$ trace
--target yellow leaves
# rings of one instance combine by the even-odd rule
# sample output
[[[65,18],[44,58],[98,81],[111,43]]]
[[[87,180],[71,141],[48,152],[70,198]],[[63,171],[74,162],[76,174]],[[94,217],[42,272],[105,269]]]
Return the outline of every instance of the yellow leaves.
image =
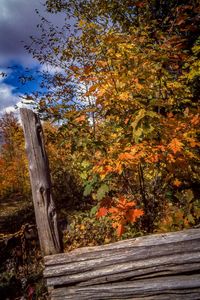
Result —
[[[87,21],[85,20],[80,20],[78,24],[80,28],[81,26],[81,28],[84,27],[87,23]]]
[[[196,154],[192,152],[187,150],[186,153],[186,154],[189,158],[194,159],[197,161],[200,160],[200,159]]]
[[[122,56],[122,54],[120,53],[115,53],[116,58],[121,58]]]
[[[177,207],[176,205],[172,205],[172,203],[167,203],[164,209],[165,214],[162,220],[158,223],[159,232],[164,232],[178,230],[182,230],[182,229],[191,227],[191,225],[195,224],[196,220],[198,220],[199,207],[199,203],[198,199],[197,202],[193,201],[194,197],[193,193],[190,189],[185,191],[180,192],[182,193],[176,193],[176,197],[186,204],[185,205],[181,207]]]
[[[183,148],[184,144],[180,142],[177,138],[176,138],[172,139],[172,140],[168,146],[169,149],[173,151],[174,154],[178,153],[176,152],[181,152],[181,151]]]
[[[109,93],[110,90],[112,90],[112,86],[110,84],[106,83],[107,84],[102,85],[104,86],[100,85],[98,89],[97,97],[101,97]]]
[[[115,161],[109,160],[103,160],[99,162],[98,163],[97,165],[93,167],[93,172],[98,173],[102,181],[107,175],[108,175],[112,173],[116,173],[120,175],[122,173],[123,169],[121,162],[122,161],[116,160]]]
[[[130,97],[131,96],[129,92],[125,91],[120,93],[118,98],[121,100],[128,100]]]
[[[136,88],[136,90],[140,91],[143,87],[144,86],[140,84],[138,78],[134,78],[133,80],[135,88]]]
[[[136,129],[140,121],[144,118],[146,114],[146,110],[144,109],[140,109],[137,113],[137,114],[134,118],[134,120],[131,124],[131,125],[133,128],[133,130],[137,130]]]
[[[80,225],[80,230],[83,230],[81,231],[85,230],[85,225],[83,224]]]
[[[82,19],[78,22],[78,26],[83,29],[90,30],[88,29],[98,28],[98,25],[93,22],[89,22],[86,20]]]

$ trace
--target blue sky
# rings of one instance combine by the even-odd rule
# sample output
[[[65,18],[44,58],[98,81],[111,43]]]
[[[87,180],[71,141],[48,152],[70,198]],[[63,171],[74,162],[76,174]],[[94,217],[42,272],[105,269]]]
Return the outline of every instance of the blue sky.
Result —
[[[43,69],[36,60],[34,60],[30,54],[24,49],[24,44],[29,44],[31,35],[36,37],[38,34],[37,25],[40,21],[39,16],[36,14],[35,9],[39,9],[39,13],[57,25],[61,25],[64,19],[59,15],[54,15],[46,13],[43,5],[46,0],[1,0],[0,19],[0,73],[7,73],[6,77],[0,75],[0,113],[14,110],[15,105],[20,102],[20,96],[30,93],[39,89],[40,79],[38,72]],[[19,76],[25,74],[32,75],[35,79],[27,83],[26,85],[19,82]]]
[[[31,67],[27,68],[23,65],[18,62],[10,62],[9,65],[11,66],[7,68],[8,75],[5,78],[3,82],[16,88],[12,92],[17,95],[19,93],[25,94],[30,92],[31,91],[35,91],[39,88],[40,82],[40,78],[38,74],[39,70],[39,66],[38,65]],[[25,82],[23,79],[25,75],[31,79]]]

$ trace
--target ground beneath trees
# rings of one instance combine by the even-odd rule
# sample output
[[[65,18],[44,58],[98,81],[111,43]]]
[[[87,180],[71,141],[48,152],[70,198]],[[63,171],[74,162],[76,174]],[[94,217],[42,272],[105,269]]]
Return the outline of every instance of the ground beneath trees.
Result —
[[[14,195],[11,197],[5,198],[0,200],[0,234],[6,234],[13,233],[19,230],[23,224],[30,221],[34,222],[33,204],[32,204],[31,200],[25,199],[22,196],[18,195]]]
[[[0,291],[1,299],[47,299],[45,286],[43,283],[42,270],[43,272],[43,266],[41,254],[39,249],[39,245],[36,226],[35,227],[35,222],[33,206],[31,198],[27,199],[17,194],[0,200]]]

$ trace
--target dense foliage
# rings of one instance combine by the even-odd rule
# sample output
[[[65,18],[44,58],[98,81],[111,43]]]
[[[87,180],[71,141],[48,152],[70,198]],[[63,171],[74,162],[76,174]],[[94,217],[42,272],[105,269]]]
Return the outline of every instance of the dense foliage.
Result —
[[[29,185],[29,178],[26,157],[24,149],[24,142],[22,129],[18,122],[17,118],[12,113],[3,115],[0,120],[0,165],[0,197],[4,198],[9,196],[11,194],[19,193],[25,195],[30,190]]]
[[[170,1],[100,0],[47,0],[47,9],[53,13],[66,13],[66,22],[62,29],[56,28],[44,18],[38,27],[41,31],[41,38],[32,38],[31,47],[27,46],[28,50],[43,64],[53,67],[56,71],[53,75],[45,72],[43,84],[47,90],[44,94],[35,96],[41,115],[49,121],[45,126],[47,148],[49,153],[55,197],[62,207],[69,205],[75,210],[70,217],[72,224],[65,238],[69,248],[90,244],[106,243],[114,240],[148,232],[177,230],[197,225],[200,217],[199,188],[199,128],[200,118],[199,114],[200,68],[200,39],[198,35],[200,7],[198,1]],[[21,163],[21,159],[17,169],[21,172]],[[5,166],[6,161],[1,160],[1,164]],[[25,182],[19,175],[17,179]],[[78,208],[82,213],[77,213]]]

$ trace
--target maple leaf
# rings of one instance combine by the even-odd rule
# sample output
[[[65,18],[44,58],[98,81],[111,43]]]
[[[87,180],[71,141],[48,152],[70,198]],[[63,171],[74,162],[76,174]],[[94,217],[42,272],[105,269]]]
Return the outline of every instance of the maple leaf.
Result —
[[[168,148],[172,150],[174,153],[175,155],[176,153],[181,151],[184,145],[184,144],[180,142],[177,138],[174,138],[168,146]]]
[[[135,222],[137,218],[141,217],[144,213],[143,210],[139,209],[131,209],[128,213],[128,220],[133,223]]]
[[[97,213],[96,216],[98,218],[106,216],[108,212],[107,208],[103,207],[102,207],[100,208],[99,209]]]
[[[177,187],[181,186],[182,182],[176,178],[173,182],[173,185]]]

